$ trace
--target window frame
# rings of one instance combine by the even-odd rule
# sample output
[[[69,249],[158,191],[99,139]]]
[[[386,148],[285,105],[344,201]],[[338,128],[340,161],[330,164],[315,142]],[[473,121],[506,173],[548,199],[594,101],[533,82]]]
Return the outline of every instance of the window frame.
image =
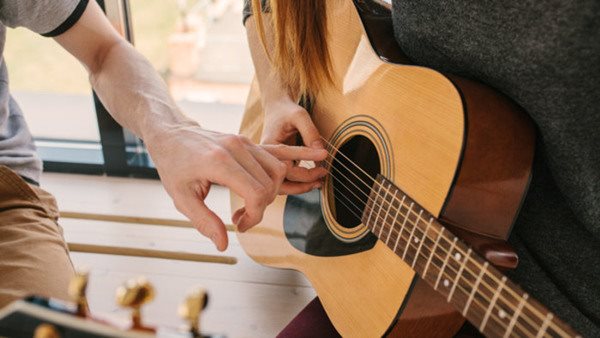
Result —
[[[44,163],[44,172],[58,172],[129,177],[158,178],[158,174],[141,140],[132,133],[117,123],[92,89],[93,98],[100,138],[100,142],[90,141],[80,141],[40,138],[34,138],[38,151]],[[128,0],[96,0],[115,29],[126,39],[133,44],[133,35],[130,6]]]

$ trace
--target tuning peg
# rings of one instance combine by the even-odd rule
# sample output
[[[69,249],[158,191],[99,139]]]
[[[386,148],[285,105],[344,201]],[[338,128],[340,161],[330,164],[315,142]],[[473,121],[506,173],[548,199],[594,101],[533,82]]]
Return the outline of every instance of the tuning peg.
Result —
[[[185,300],[179,307],[178,312],[180,317],[188,323],[191,334],[195,337],[201,337],[200,330],[200,316],[202,311],[206,306],[208,302],[208,295],[203,287],[196,287],[191,290],[188,294]]]
[[[134,279],[129,280],[123,285],[118,288],[116,294],[117,303],[123,307],[130,308],[132,311],[131,318],[132,316],[132,329],[147,329],[142,325],[141,314],[141,307],[145,304],[153,300],[155,295],[155,291],[154,288],[145,277],[139,277]]]
[[[33,338],[61,338],[61,337],[58,331],[55,326],[48,324],[41,324],[36,327],[36,328],[33,335]]]
[[[81,270],[76,272],[74,276],[71,280],[69,284],[68,292],[70,296],[77,306],[77,315],[81,317],[86,317],[88,314],[88,304],[86,294],[89,277],[89,272],[86,270]]]

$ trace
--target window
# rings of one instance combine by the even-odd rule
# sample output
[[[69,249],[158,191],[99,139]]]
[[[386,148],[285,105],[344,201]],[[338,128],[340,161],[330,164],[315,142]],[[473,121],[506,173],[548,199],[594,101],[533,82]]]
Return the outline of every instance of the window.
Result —
[[[245,102],[253,74],[253,66],[242,21],[243,0],[192,0],[184,1],[144,0],[130,0],[134,46],[148,58],[166,82],[172,95],[185,113],[196,120],[206,129],[229,133],[237,133],[242,116]]]
[[[178,104],[186,114],[199,121],[204,128],[223,132],[237,133],[253,72],[253,68],[242,22],[242,0],[98,0],[114,27],[147,57],[164,79]],[[51,39],[42,37],[25,29],[8,30],[5,56],[8,67],[12,93],[21,106],[33,134],[47,171],[60,171],[94,173],[105,173],[109,175],[158,177],[142,141],[116,123],[92,93],[85,71],[78,62]]]
[[[86,71],[76,60],[51,39],[43,37],[24,28],[8,29],[7,34],[4,56],[8,68],[11,93],[22,109],[35,140],[40,154],[50,168],[62,162],[72,163],[74,167],[82,165],[96,172],[103,166],[103,158],[100,145],[100,138],[93,101],[90,94],[90,87]]]

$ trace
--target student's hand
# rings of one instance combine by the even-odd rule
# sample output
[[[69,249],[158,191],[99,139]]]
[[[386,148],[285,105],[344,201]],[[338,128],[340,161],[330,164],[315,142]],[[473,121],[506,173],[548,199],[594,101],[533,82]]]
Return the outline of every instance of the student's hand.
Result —
[[[299,134],[304,145],[313,149],[325,149],[319,132],[305,109],[286,96],[264,103],[265,117],[261,142],[265,146],[271,144],[295,144],[297,134]],[[286,178],[280,188],[280,193],[287,194],[300,194],[321,186],[321,179],[328,173],[325,168],[318,166],[312,169],[308,169],[296,165],[298,161],[286,161],[287,169],[287,173]]]
[[[210,238],[219,250],[225,250],[228,243],[227,235],[224,223],[216,214],[205,205],[204,200],[209,192],[212,183],[216,183],[227,187],[244,199],[244,207],[234,212],[232,219],[240,231],[245,231],[261,221],[265,208],[272,202],[278,193],[286,175],[296,175],[295,171],[289,174],[285,164],[280,160],[306,160],[319,161],[324,159],[326,155],[324,150],[301,147],[269,146],[265,147],[256,145],[245,137],[208,131],[193,123],[167,128],[145,142],[166,190],[173,200],[177,209],[190,219],[193,225],[204,235]]]

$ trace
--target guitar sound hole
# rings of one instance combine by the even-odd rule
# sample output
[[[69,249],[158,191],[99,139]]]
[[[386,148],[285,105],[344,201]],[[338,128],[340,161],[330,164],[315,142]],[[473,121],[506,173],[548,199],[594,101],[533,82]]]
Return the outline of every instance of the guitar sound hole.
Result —
[[[333,188],[331,192],[334,197],[330,202],[334,202],[334,208],[331,209],[338,224],[346,228],[352,228],[358,226],[361,222],[362,214],[365,208],[373,181],[380,172],[380,160],[375,146],[369,139],[363,136],[355,136],[341,146],[335,156],[330,173]]]

